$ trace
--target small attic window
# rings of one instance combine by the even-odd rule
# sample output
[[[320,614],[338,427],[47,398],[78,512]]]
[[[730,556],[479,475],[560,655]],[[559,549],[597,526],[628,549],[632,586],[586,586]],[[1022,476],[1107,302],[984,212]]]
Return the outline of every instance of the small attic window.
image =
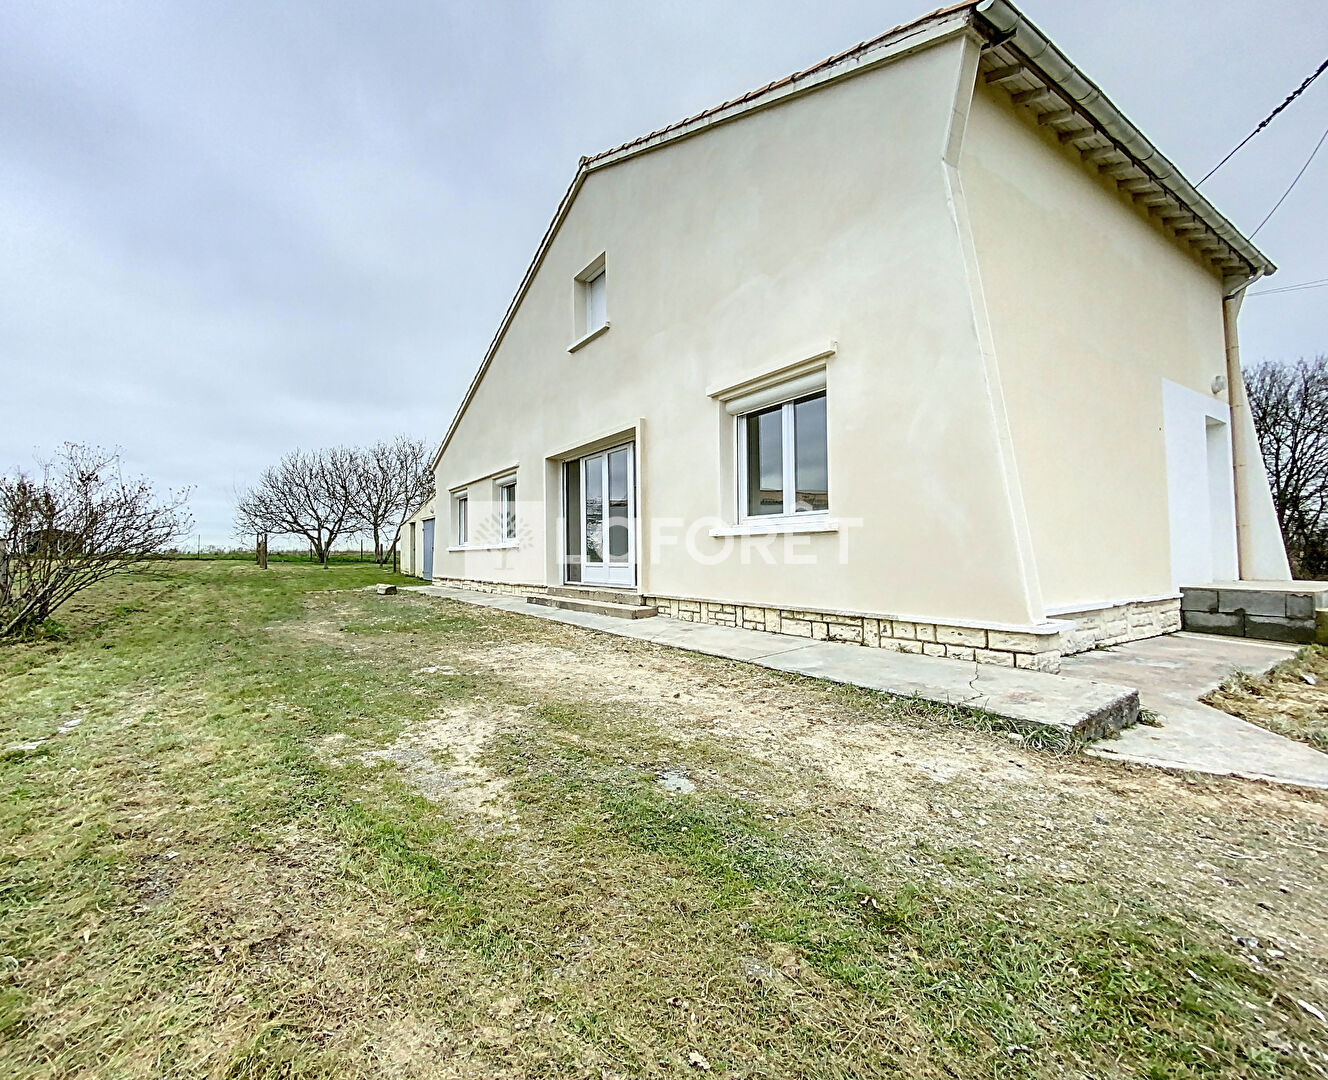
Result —
[[[600,328],[606,321],[606,274],[602,268],[596,275],[585,283],[585,299],[587,332]]]
[[[574,351],[607,329],[609,325],[607,313],[607,279],[604,253],[600,255],[575,277],[575,308],[574,341],[569,350]]]

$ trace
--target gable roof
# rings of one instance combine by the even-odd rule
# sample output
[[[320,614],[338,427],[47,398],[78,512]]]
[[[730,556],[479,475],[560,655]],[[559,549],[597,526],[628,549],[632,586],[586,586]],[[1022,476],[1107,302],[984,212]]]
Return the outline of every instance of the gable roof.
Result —
[[[436,468],[586,177],[592,172],[806,92],[922,48],[969,27],[985,40],[979,76],[989,85],[1007,90],[1015,106],[1034,109],[1038,123],[1049,127],[1065,145],[1159,219],[1177,239],[1192,246],[1226,276],[1242,278],[1245,284],[1276,271],[1276,266],[1190,184],[1181,173],[1040,30],[1007,0],[965,0],[936,10],[757,89],[602,152],[582,159],[556,210],[432,461]]]

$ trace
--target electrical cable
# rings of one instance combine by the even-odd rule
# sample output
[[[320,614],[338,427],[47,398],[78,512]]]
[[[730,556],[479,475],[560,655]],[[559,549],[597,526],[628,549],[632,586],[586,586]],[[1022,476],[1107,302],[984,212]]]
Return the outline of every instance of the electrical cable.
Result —
[[[1326,278],[1275,288],[1258,290],[1248,293],[1249,296],[1277,294],[1278,293],[1295,292],[1319,288],[1328,287],[1328,278]]]
[[[1306,90],[1328,67],[1328,59],[1325,59],[1313,73],[1277,107],[1248,135],[1194,186],[1199,187],[1216,172],[1253,138],[1269,125],[1272,120]]]
[[[1328,138],[1328,128],[1325,129],[1314,149],[1289,186],[1265,217],[1250,235],[1251,241],[1269,220],[1290,194],[1306,171],[1321,147]]]

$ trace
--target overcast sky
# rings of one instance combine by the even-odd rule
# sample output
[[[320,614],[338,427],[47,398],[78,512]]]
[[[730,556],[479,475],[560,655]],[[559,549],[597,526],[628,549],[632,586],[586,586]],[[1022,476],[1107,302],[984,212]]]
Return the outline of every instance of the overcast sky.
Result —
[[[581,155],[601,150],[802,67],[920,14],[940,0],[755,0],[740,2],[353,3],[5,0],[0,18],[0,469],[28,464],[66,439],[122,447],[129,467],[165,486],[194,486],[193,509],[203,543],[230,543],[232,494],[290,447],[369,441],[403,431],[439,440]],[[1328,54],[1328,14],[1321,0],[1091,0],[1028,0],[1023,8],[1193,180],[1200,177]],[[1203,188],[1247,235],[1276,201],[1328,124],[1328,74]],[[1268,287],[1328,277],[1328,146],[1256,241],[1281,268]],[[1241,324],[1245,362],[1328,352],[1328,289],[1249,298]]]

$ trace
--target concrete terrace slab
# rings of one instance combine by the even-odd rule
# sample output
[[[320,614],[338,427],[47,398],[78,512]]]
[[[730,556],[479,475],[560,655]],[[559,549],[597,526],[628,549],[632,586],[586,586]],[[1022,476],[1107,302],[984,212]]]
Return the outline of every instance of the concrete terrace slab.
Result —
[[[1134,722],[1139,708],[1137,693],[1131,687],[1037,672],[883,650],[664,618],[631,620],[527,604],[523,597],[484,593],[439,586],[414,586],[409,590],[479,606],[489,607],[732,660],[743,661],[776,670],[982,712],[1025,726],[1055,729],[1092,740]]]
[[[1237,670],[1259,675],[1296,654],[1296,647],[1246,639],[1179,633],[1069,657],[1062,661],[1062,671],[1078,677],[1110,680],[1138,687],[1142,705],[1160,715],[1160,726],[1139,725],[1089,749],[1093,755],[1179,770],[1240,777],[1315,788],[1328,788],[1328,755],[1209,706],[1198,700]]]

